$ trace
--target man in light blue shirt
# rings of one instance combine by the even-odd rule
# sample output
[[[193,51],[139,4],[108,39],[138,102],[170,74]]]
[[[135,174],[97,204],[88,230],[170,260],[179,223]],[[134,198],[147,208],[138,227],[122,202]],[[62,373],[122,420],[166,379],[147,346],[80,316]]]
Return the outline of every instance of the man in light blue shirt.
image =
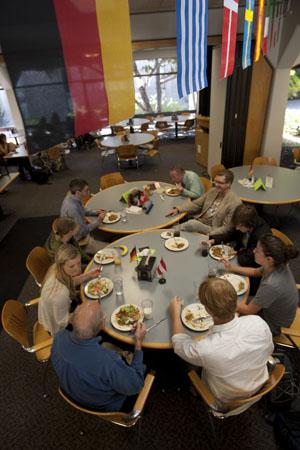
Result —
[[[174,184],[176,184],[177,188],[183,196],[188,197],[192,199],[195,199],[199,197],[204,194],[205,190],[203,185],[200,180],[199,176],[195,172],[188,170],[186,170],[179,166],[174,166],[170,171],[170,176]]]

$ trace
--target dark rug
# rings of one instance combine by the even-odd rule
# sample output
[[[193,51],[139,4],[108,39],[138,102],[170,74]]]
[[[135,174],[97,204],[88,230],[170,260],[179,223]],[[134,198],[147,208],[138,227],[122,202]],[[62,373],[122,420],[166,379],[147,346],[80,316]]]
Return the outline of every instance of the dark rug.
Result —
[[[53,216],[48,216],[44,217],[36,217],[19,219],[0,244],[0,271],[1,275],[0,294],[0,310],[6,299],[17,298],[29,274],[25,264],[27,256],[31,249],[36,246],[43,246],[50,232],[52,223],[55,217]]]

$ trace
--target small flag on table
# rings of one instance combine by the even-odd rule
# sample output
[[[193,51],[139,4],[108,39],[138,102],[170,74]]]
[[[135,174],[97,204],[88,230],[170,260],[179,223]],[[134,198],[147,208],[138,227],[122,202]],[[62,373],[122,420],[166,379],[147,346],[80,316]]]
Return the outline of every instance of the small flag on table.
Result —
[[[159,283],[164,284],[166,281],[164,277],[164,275],[167,271],[167,267],[165,262],[162,257],[156,269],[156,274],[160,279],[159,278]]]
[[[132,262],[137,260],[137,251],[135,246],[131,251],[130,254],[130,262]]]

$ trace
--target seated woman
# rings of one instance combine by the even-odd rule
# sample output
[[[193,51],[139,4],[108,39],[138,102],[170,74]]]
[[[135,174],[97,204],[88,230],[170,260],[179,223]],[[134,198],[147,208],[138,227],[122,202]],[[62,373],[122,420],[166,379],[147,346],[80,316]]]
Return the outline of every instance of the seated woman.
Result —
[[[55,263],[49,269],[45,277],[42,288],[38,308],[38,320],[51,335],[55,335],[59,331],[65,328],[69,323],[71,315],[71,305],[72,301],[76,301],[76,286],[83,282],[96,277],[100,274],[100,269],[95,269],[83,275],[81,271],[81,259],[79,251],[71,245],[67,244],[62,244],[59,248],[55,256]]]
[[[30,163],[29,157],[20,157],[16,158],[12,158],[6,159],[6,164],[9,165],[14,165],[12,166],[18,165],[19,172],[22,179],[27,179],[26,175],[26,171],[30,172],[29,173],[29,175],[32,179],[32,167]],[[6,135],[2,133],[1,135],[0,133],[0,156],[4,157],[10,153],[16,152],[17,146],[17,145],[13,143],[9,143],[8,144]]]
[[[52,262],[54,262],[57,251],[62,244],[70,244],[77,248],[81,256],[81,262],[84,264],[88,264],[91,258],[84,251],[79,245],[77,240],[73,237],[78,233],[79,229],[79,225],[71,218],[58,218],[55,222],[55,229],[52,231],[45,244],[45,247]]]
[[[211,245],[220,244],[223,242],[229,242],[233,241],[235,242],[234,246],[237,252],[237,258],[240,265],[242,266],[259,267],[255,261],[254,254],[253,252],[259,239],[266,234],[271,234],[271,230],[268,224],[258,215],[254,206],[245,204],[242,204],[237,207],[232,217],[231,223],[233,228],[231,232],[225,235],[217,234],[219,235],[210,235],[210,240],[207,242]]]
[[[244,315],[261,313],[260,314],[269,325],[273,335],[279,335],[281,327],[289,327],[294,320],[299,300],[294,278],[288,264],[288,261],[298,256],[299,252],[294,246],[287,246],[278,238],[271,234],[267,234],[259,240],[254,250],[255,262],[261,266],[259,268],[241,267],[224,260],[225,268],[232,272],[252,277],[261,277],[260,284],[256,294],[247,305],[245,302],[238,303],[237,312]]]

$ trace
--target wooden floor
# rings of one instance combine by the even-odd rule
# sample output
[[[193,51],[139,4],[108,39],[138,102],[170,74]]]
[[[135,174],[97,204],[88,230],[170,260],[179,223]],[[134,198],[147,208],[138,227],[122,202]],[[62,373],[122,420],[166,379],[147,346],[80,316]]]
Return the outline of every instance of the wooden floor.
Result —
[[[0,176],[0,193],[4,191],[9,185],[11,183],[19,176],[19,173],[17,172],[13,172],[8,175],[4,175]]]

